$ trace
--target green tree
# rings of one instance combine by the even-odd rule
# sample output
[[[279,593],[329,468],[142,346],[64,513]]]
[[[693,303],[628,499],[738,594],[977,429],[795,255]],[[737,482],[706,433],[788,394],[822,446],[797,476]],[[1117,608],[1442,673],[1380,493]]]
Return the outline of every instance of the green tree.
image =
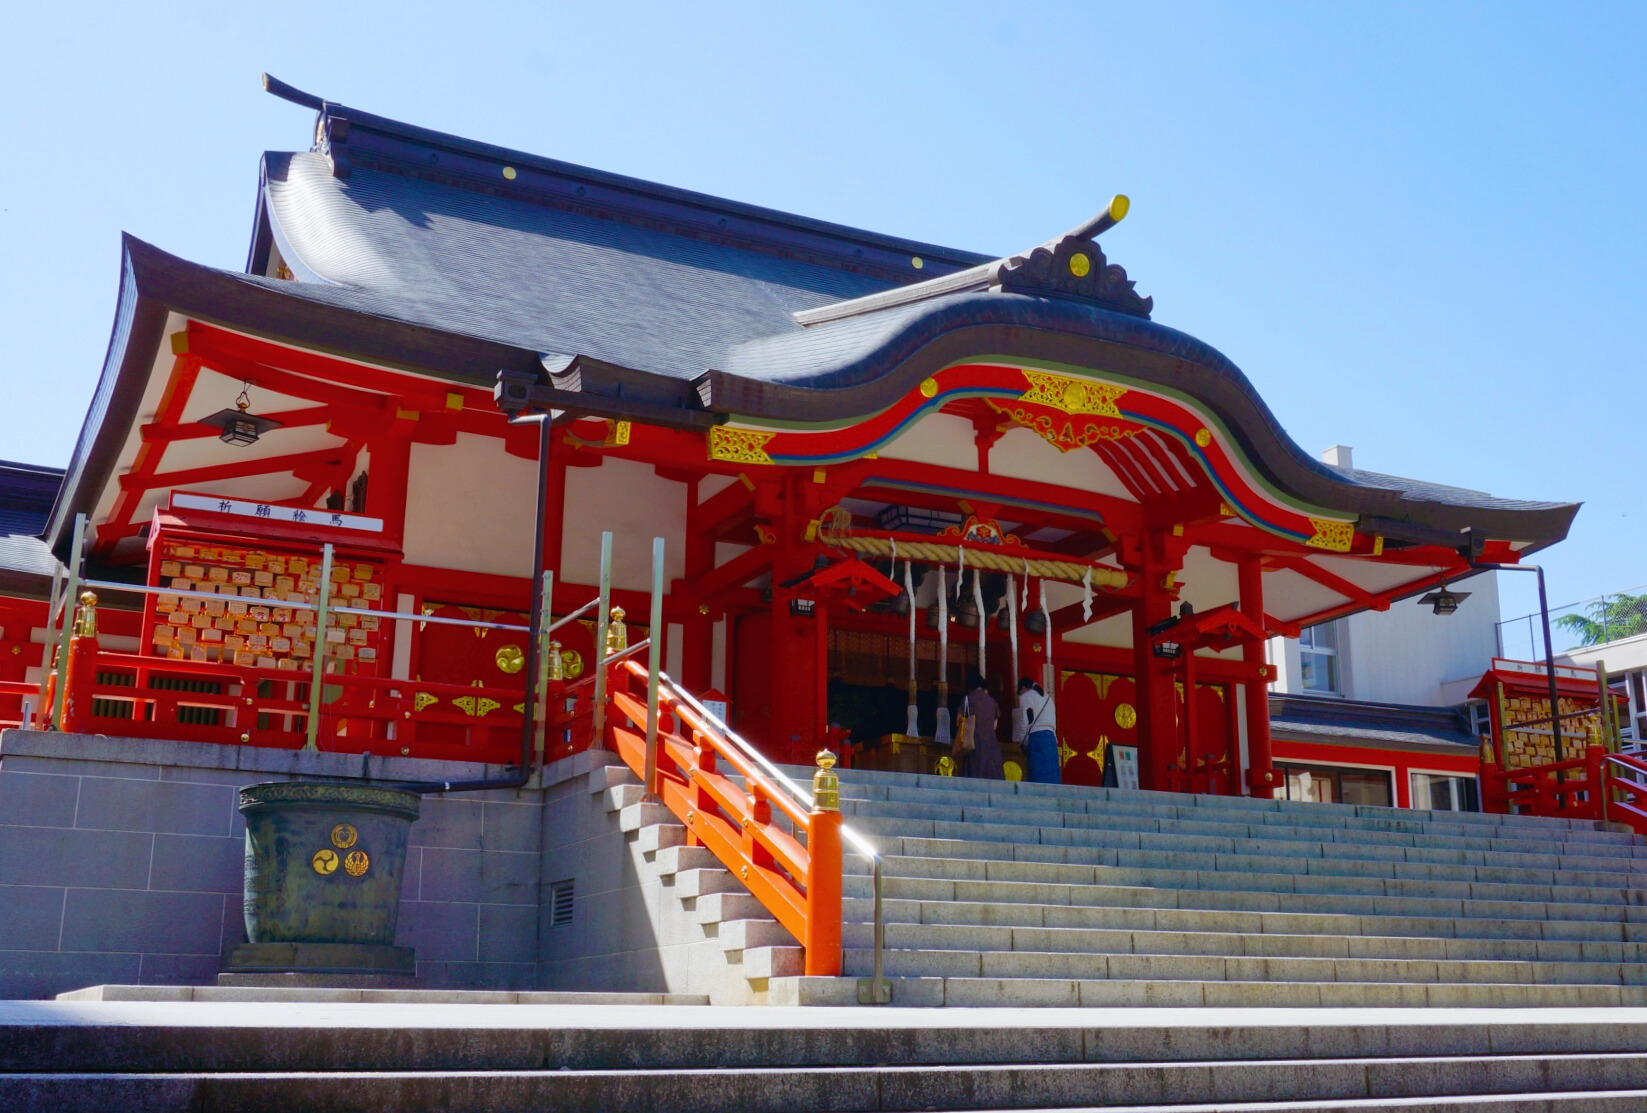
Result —
[[[1586,608],[1588,614],[1566,614],[1555,619],[1555,625],[1575,633],[1579,636],[1581,645],[1590,646],[1647,632],[1647,595],[1620,595],[1606,596]]]

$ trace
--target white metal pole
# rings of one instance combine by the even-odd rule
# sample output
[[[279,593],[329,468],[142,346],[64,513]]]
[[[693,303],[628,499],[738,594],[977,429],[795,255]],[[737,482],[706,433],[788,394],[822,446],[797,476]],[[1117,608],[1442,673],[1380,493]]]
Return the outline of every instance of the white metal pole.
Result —
[[[657,536],[653,543],[652,589],[650,615],[650,640],[648,658],[645,791],[651,796],[657,793],[657,758],[659,715],[659,684],[664,636],[662,619],[663,607],[665,539]]]
[[[333,562],[333,547],[331,543],[325,543],[323,553],[318,603],[316,614],[316,635],[312,661],[313,673],[311,679],[307,721],[305,751],[316,751],[318,747],[326,652],[326,636],[329,613],[331,574]]]
[[[543,572],[542,596],[539,610],[540,618],[539,628],[534,633],[538,649],[537,657],[536,718],[537,724],[535,746],[537,767],[541,769],[546,751],[549,700],[547,691],[549,664],[548,658],[550,638],[548,631],[552,621],[552,607],[554,572],[545,568]]]
[[[61,730],[66,694],[69,646],[74,626],[74,617],[82,575],[82,564],[87,526],[86,514],[76,514],[72,543],[67,570],[67,580],[63,601],[63,614],[56,661],[57,680],[51,716],[53,729]]]
[[[607,683],[606,672],[606,645],[610,616],[611,560],[613,534],[608,531],[602,533],[600,566],[599,597],[592,664],[595,669],[593,700],[593,737],[590,748],[599,750],[604,747],[605,708]]]

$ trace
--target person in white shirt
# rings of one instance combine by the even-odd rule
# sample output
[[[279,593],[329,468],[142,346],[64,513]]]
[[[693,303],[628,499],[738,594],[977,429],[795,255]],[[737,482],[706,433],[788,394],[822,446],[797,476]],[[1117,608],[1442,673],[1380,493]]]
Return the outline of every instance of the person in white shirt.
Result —
[[[1026,676],[1018,682],[1018,707],[1016,713],[1023,720],[1026,752],[1028,756],[1027,780],[1042,783],[1061,783],[1056,730],[1056,713],[1053,701],[1038,684]]]

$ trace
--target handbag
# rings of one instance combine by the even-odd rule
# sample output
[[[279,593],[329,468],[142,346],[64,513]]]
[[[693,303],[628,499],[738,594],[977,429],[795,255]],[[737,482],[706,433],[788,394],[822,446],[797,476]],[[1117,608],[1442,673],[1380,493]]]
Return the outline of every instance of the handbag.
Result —
[[[960,721],[956,733],[955,748],[957,752],[964,754],[974,752],[976,745],[976,725],[977,717],[969,712],[969,703],[964,700],[962,705]]]

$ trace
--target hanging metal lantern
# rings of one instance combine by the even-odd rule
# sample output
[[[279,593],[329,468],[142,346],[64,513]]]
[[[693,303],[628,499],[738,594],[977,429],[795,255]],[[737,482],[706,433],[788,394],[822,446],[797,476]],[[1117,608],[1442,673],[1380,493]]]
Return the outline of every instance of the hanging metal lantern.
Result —
[[[256,443],[262,434],[281,426],[282,422],[250,413],[249,389],[252,384],[249,380],[244,383],[234,409],[225,409],[201,419],[202,424],[218,427],[221,431],[219,439],[228,445],[246,446]]]

